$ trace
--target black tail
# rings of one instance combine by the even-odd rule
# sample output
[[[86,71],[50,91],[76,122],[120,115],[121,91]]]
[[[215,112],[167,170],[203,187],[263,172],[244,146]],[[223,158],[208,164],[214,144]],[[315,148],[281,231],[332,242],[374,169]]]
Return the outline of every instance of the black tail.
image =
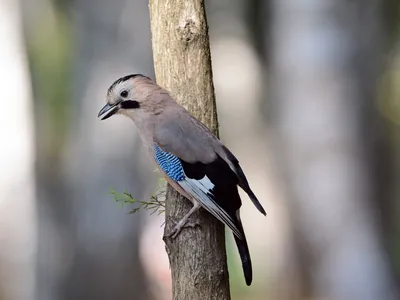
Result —
[[[234,235],[234,238],[241,258],[242,264],[245,280],[247,285],[250,286],[252,282],[252,267],[250,255],[247,243],[241,222],[239,220],[237,225],[239,229],[243,232],[244,239],[242,240],[238,238]]]

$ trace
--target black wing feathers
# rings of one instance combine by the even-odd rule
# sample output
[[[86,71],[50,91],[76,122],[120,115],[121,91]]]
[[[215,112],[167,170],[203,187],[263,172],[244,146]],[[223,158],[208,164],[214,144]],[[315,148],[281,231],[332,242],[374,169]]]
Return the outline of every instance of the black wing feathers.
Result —
[[[192,179],[199,180],[207,176],[214,185],[212,192],[215,200],[218,204],[223,209],[234,219],[236,219],[235,213],[241,206],[241,200],[237,188],[238,181],[236,176],[227,163],[217,155],[217,159],[210,163],[204,164],[200,162],[192,163],[188,163],[182,160],[181,161],[186,176]]]
[[[239,164],[239,162],[235,156],[229,151],[229,149],[224,146],[223,145],[223,150],[226,154],[229,160],[233,165],[235,174],[236,174],[238,180],[238,184],[248,195],[253,203],[256,207],[262,214],[266,215],[266,213],[264,209],[252,191],[249,185],[246,177],[244,173]]]
[[[214,199],[222,209],[228,213],[234,221],[235,225],[238,229],[244,238],[240,239],[234,233],[234,238],[241,258],[244,276],[247,285],[250,285],[252,281],[252,268],[250,255],[242,224],[237,212],[241,205],[241,200],[238,191],[237,186],[239,183],[237,175],[232,170],[229,166],[219,155],[212,163],[204,164],[200,162],[194,163],[188,163],[180,159],[186,176],[192,179],[200,180],[206,176],[214,184],[214,188],[211,191]]]

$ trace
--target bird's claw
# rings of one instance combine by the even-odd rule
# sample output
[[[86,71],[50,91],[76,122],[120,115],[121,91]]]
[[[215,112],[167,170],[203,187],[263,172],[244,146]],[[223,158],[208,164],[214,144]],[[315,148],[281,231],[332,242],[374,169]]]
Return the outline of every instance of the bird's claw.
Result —
[[[179,234],[183,228],[195,228],[196,226],[200,226],[200,223],[191,221],[181,222],[185,220],[182,220],[175,224],[175,225],[171,231],[166,236],[169,238],[175,239]]]

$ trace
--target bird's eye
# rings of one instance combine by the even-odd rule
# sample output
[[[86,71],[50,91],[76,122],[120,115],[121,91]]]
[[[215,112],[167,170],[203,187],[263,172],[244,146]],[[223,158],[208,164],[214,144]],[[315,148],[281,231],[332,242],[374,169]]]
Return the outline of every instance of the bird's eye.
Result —
[[[128,91],[126,90],[122,90],[124,91],[121,91],[120,95],[122,98],[126,98],[128,95]]]

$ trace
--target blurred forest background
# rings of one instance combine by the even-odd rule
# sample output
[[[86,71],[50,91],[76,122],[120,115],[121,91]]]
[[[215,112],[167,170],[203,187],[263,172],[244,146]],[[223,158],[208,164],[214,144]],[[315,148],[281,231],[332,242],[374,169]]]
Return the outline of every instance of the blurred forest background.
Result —
[[[400,275],[400,96],[400,2],[396,0],[297,0],[206,0],[221,138],[238,157],[255,192],[269,214],[263,218],[244,195],[242,216],[254,264],[254,281],[251,287],[245,286],[238,255],[229,233],[227,239],[232,296],[236,300],[277,299],[372,300],[399,299]],[[0,300],[116,299],[165,300],[172,298],[170,272],[162,240],[163,216],[151,216],[146,212],[129,216],[129,207],[120,208],[107,193],[111,186],[121,192],[126,188],[136,199],[148,199],[157,187],[157,177],[141,146],[133,124],[127,119],[116,117],[104,123],[97,120],[97,113],[104,103],[107,88],[116,79],[129,73],[141,73],[154,77],[148,7],[147,0],[0,0],[0,89],[2,93],[0,124]]]

